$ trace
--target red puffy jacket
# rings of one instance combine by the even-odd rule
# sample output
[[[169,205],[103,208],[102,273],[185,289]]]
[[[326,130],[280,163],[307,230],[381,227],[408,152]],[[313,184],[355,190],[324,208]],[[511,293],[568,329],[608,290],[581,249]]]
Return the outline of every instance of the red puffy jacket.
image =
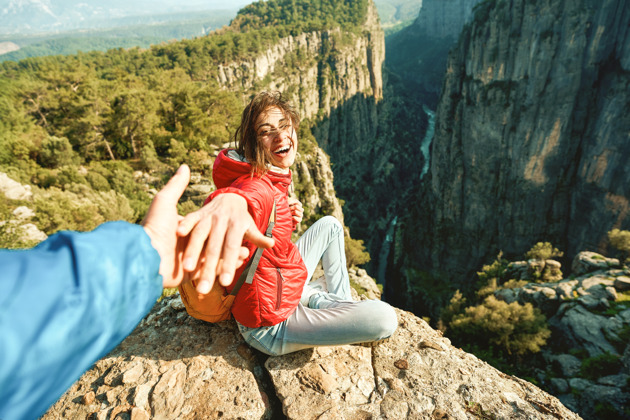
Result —
[[[213,179],[218,190],[212,193],[206,202],[211,200],[219,194],[229,192],[238,194],[244,197],[248,204],[248,209],[260,231],[264,233],[267,227],[275,199],[276,206],[276,221],[273,229],[274,247],[263,252],[252,284],[244,283],[236,297],[232,309],[232,313],[238,322],[248,327],[272,326],[284,321],[292,314],[298,305],[307,275],[307,270],[296,245],[291,242],[291,236],[294,226],[288,203],[288,189],[291,183],[291,173],[283,174],[269,171],[261,177],[251,175],[251,167],[249,163],[236,160],[228,156],[227,149],[220,152],[213,166]],[[249,259],[253,256],[255,249],[254,245],[245,240],[244,245],[250,249]],[[246,263],[234,275],[238,279]]]

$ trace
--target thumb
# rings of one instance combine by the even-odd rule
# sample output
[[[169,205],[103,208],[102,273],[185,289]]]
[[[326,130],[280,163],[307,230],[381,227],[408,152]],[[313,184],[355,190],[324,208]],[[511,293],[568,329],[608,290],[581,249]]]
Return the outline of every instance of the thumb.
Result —
[[[265,249],[273,247],[275,243],[274,239],[266,236],[259,231],[258,230],[255,225],[251,224],[245,233],[244,238],[248,240],[254,244],[258,247]]]
[[[162,189],[159,194],[163,200],[176,203],[182,195],[186,188],[189,182],[190,178],[190,168],[184,164],[180,166],[175,174]]]

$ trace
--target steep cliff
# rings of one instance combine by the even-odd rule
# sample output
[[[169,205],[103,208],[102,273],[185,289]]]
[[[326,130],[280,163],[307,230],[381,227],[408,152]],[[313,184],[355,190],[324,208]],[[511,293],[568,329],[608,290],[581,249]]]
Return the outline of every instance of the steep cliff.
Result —
[[[313,118],[319,115],[329,115],[332,109],[339,107],[346,101],[358,95],[378,101],[383,97],[382,65],[385,53],[384,38],[373,1],[366,3],[366,16],[360,31],[352,32],[335,28],[327,30],[307,32],[282,38],[272,46],[254,57],[219,66],[217,81],[223,86],[229,89],[238,88],[246,93],[263,89],[279,90],[287,94],[293,103],[297,105],[302,118]]]
[[[551,241],[571,258],[580,250],[604,250],[607,244],[606,234],[611,228],[630,228],[628,183],[630,176],[626,163],[630,155],[627,139],[630,131],[630,4],[621,0],[588,1],[550,0],[484,1],[477,6],[474,21],[464,29],[458,44],[449,57],[446,77],[437,113],[430,172],[425,184],[416,192],[420,205],[404,218],[398,237],[398,262],[406,270],[429,272],[437,282],[461,286],[469,280],[473,271],[502,250],[508,255],[521,255],[534,243],[541,240]]]
[[[465,23],[469,21],[472,15],[472,8],[481,0],[424,0],[421,11],[413,25],[416,32],[424,32],[428,37],[435,38],[451,38],[455,41],[459,36],[461,31]]]
[[[449,50],[454,46],[465,24],[471,20],[473,7],[481,0],[425,0],[413,24],[387,37],[386,41],[387,51],[386,65],[393,72],[401,76],[405,84],[423,96],[424,101],[433,109],[436,104],[441,87],[446,67],[446,62]]]

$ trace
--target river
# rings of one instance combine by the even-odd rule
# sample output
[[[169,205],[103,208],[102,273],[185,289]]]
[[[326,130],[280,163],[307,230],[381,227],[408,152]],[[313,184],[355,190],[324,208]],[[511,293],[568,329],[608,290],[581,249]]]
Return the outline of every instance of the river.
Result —
[[[381,250],[379,257],[378,265],[377,282],[383,285],[383,290],[386,290],[387,270],[387,264],[395,233],[395,230],[398,216],[394,216],[389,225]],[[423,105],[423,111],[428,115],[428,127],[420,145],[420,149],[424,159],[423,166],[420,175],[421,181],[430,168],[430,148],[435,129],[435,112]]]

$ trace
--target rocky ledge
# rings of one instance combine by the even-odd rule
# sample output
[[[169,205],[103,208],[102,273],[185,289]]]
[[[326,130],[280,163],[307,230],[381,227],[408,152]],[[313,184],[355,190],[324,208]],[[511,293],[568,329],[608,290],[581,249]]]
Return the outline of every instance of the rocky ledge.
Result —
[[[540,370],[537,379],[541,385],[552,392],[568,407],[580,413],[586,418],[603,418],[630,419],[630,304],[630,269],[615,258],[607,258],[594,252],[585,251],[578,254],[572,264],[572,276],[563,280],[559,262],[551,260],[531,260],[511,263],[508,269],[514,278],[524,280],[535,278],[559,281],[533,282],[514,288],[501,288],[494,292],[496,297],[507,302],[529,303],[538,308],[547,316],[552,335],[542,354],[546,370]]]
[[[480,418],[515,419],[580,419],[554,397],[526,381],[502,373],[474,356],[452,346],[449,340],[413,314],[398,310],[399,328],[390,339],[373,347],[354,346],[322,347],[279,357],[268,357],[251,349],[241,338],[233,320],[215,324],[204,323],[188,316],[179,297],[175,295],[163,299],[120,346],[85,373],[45,415],[43,419],[79,418],[102,419],[179,419],[222,418],[267,419],[274,418],[305,419],[461,419]]]

